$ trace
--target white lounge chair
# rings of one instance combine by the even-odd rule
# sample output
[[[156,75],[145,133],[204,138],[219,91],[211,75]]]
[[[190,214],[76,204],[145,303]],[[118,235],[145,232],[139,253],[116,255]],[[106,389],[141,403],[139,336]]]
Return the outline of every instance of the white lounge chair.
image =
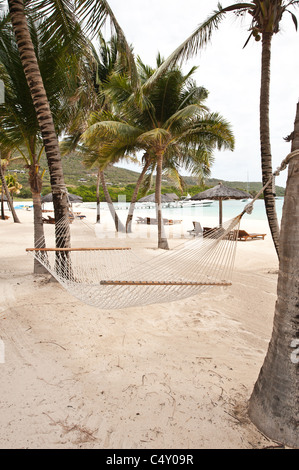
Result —
[[[190,235],[197,236],[202,236],[203,234],[203,230],[201,224],[199,222],[193,221],[193,226],[195,227],[191,230],[188,230],[188,232]]]

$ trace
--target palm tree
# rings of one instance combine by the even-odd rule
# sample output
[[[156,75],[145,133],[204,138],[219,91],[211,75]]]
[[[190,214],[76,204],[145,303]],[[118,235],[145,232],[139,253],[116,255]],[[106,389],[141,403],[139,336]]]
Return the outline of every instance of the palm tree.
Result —
[[[14,223],[20,223],[20,221],[16,212],[14,208],[13,201],[11,197],[10,193],[5,177],[5,170],[9,160],[10,160],[11,151],[7,148],[3,149],[0,148],[0,183],[2,187],[1,190],[1,218],[3,219],[5,218],[3,208],[3,202],[4,194],[5,194],[7,201],[7,203],[11,212],[13,217]],[[3,150],[4,150],[5,156],[7,158],[3,159],[2,156]]]
[[[298,448],[299,442],[298,424],[299,420],[299,377],[298,373],[299,353],[299,320],[298,309],[299,301],[298,290],[299,268],[299,252],[298,248],[299,242],[299,206],[298,202],[299,182],[298,176],[299,168],[299,102],[297,108],[291,151],[295,153],[289,164],[281,225],[280,248],[280,257],[277,294],[273,331],[266,356],[257,381],[250,399],[249,408],[249,414],[252,420],[267,436],[288,446]]]
[[[0,56],[1,69],[0,74],[6,86],[6,101],[1,107],[0,123],[1,121],[0,141],[9,148],[16,150],[23,159],[29,172],[29,182],[33,200],[34,216],[34,242],[41,241],[44,237],[42,216],[41,197],[42,181],[44,173],[40,166],[40,159],[43,153],[44,149],[37,117],[23,69],[14,35],[10,24],[6,23],[5,27],[2,27],[0,38],[1,43]],[[70,55],[66,55],[66,47],[58,41],[49,41],[48,34],[42,31],[43,23],[38,24],[28,17],[28,25],[35,52],[38,58],[38,65],[44,80],[44,84],[54,117],[56,130],[59,134],[64,128],[68,119],[68,112],[64,111],[69,108],[68,96],[75,91],[75,86],[69,86],[72,82],[71,71],[74,70]],[[44,272],[42,266],[35,259],[34,266],[34,272]]]
[[[85,165],[89,168],[98,167],[97,183],[96,187],[97,207],[96,222],[100,223],[100,205],[99,190],[100,184],[102,185],[105,199],[115,222],[116,230],[124,230],[123,225],[119,219],[115,210],[106,184],[104,172],[106,166],[117,162],[117,159],[112,162],[108,159],[99,163],[97,162],[98,156],[98,143],[89,148],[82,146],[82,135],[92,120],[94,113],[109,112],[110,104],[103,93],[103,86],[109,81],[109,77],[116,71],[128,70],[128,63],[119,52],[118,42],[116,36],[112,36],[107,43],[100,33],[98,34],[99,44],[99,51],[91,43],[90,46],[93,59],[91,68],[86,72],[89,73],[89,79],[88,93],[84,90],[74,108],[71,123],[67,130],[68,134],[64,139],[60,147],[63,155],[77,148],[81,139],[81,144],[79,150],[83,156]],[[86,96],[88,101],[86,104]]]
[[[53,199],[55,218],[58,222],[62,217],[66,217],[68,213],[68,202],[62,167],[57,135],[50,107],[41,75],[25,12],[23,0],[8,0],[9,12],[23,68],[34,106],[43,141],[44,146],[49,168]],[[65,232],[55,239],[58,247],[68,246],[69,242],[69,227],[67,226]]]
[[[125,232],[125,228],[123,224],[119,218],[117,213],[115,209],[106,183],[104,171],[115,163],[121,159],[118,157],[115,159],[109,158],[101,159],[101,143],[96,140],[90,140],[84,144],[86,145],[81,145],[81,150],[83,157],[83,161],[84,165],[88,168],[98,168],[98,179],[97,186],[98,188],[100,182],[103,189],[105,200],[108,206],[108,208],[114,221],[116,232]],[[84,134],[83,132],[82,139],[84,141],[85,132]],[[99,190],[97,189],[97,197],[99,197]]]
[[[155,193],[158,224],[158,248],[169,249],[162,221],[161,194],[161,188],[163,165],[170,158],[183,162],[186,156],[200,159],[216,146],[221,149],[226,148],[233,149],[234,139],[228,123],[216,113],[209,113],[202,102],[206,98],[206,94],[201,87],[197,87],[191,79],[194,68],[186,76],[178,69],[174,69],[159,77],[154,86],[147,88],[147,80],[142,86],[138,104],[136,99],[135,90],[131,88],[124,75],[113,75],[105,87],[105,92],[115,104],[116,113],[102,113],[94,116],[94,122],[83,135],[88,146],[98,142],[101,157],[104,161],[108,158],[112,159],[141,150],[147,152],[151,159],[155,159],[156,171],[156,182]],[[140,63],[141,71],[144,71],[144,65]],[[150,76],[154,71],[147,70]]]
[[[262,40],[261,76],[260,97],[260,140],[261,156],[262,178],[264,185],[272,175],[272,162],[269,125],[270,68],[271,58],[271,43],[273,35],[277,33],[280,29],[280,21],[285,13],[289,13],[297,30],[297,21],[295,16],[290,9],[292,7],[298,7],[299,0],[253,0],[249,2],[242,1],[223,8],[219,3],[217,8],[209,18],[200,25],[169,57],[157,72],[156,76],[152,76],[152,82],[172,64],[176,63],[180,59],[189,58],[200,48],[210,41],[213,31],[219,27],[219,24],[228,13],[232,13],[238,16],[243,17],[248,14],[251,16],[250,35],[245,44],[246,45],[250,37],[254,37],[256,41]],[[269,225],[277,254],[279,255],[279,225],[277,219],[273,190],[269,185],[264,192],[265,206]]]
[[[9,192],[11,202],[13,203],[13,197],[14,194],[19,194],[22,187],[22,185],[18,182],[17,177],[16,175],[13,175],[9,173],[5,176],[5,180],[7,188],[8,194]],[[2,190],[2,186],[1,189],[1,218],[5,220],[4,209],[4,193]],[[9,202],[8,198],[7,201]],[[13,207],[13,204],[12,205],[11,207]],[[14,222],[16,222],[15,219]]]
[[[9,13],[27,82],[34,105],[44,145],[49,168],[56,222],[68,214],[68,202],[61,161],[58,140],[51,111],[29,31],[23,0],[8,0]],[[66,38],[71,42],[78,29],[78,23],[76,23],[74,6],[78,7],[78,12],[89,28],[93,26],[98,29],[109,17],[117,34],[119,40],[126,52],[131,64],[130,71],[133,80],[134,77],[134,61],[131,60],[133,56],[128,46],[124,35],[106,0],[83,1],[79,0],[74,4],[66,0],[44,2],[40,0],[26,1],[26,8],[32,7],[39,18],[42,17],[47,19],[44,30],[48,31],[49,37],[62,40]],[[64,232],[56,236],[56,243],[57,247],[68,246],[70,237],[68,223]],[[73,43],[78,43],[78,37]]]

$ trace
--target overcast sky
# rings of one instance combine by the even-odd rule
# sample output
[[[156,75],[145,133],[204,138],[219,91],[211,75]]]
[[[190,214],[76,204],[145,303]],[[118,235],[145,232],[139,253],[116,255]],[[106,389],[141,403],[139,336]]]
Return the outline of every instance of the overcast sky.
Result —
[[[244,44],[248,36],[249,16],[242,20],[230,13],[221,23],[218,31],[213,34],[211,43],[184,66],[185,70],[196,64],[199,68],[194,76],[198,85],[205,86],[209,92],[207,103],[211,111],[217,111],[231,123],[236,141],[235,151],[215,151],[215,162],[212,169],[212,177],[226,180],[261,181],[259,134],[259,104],[261,43],[251,40],[244,50]],[[145,63],[154,66],[158,50],[165,58],[193,32],[198,25],[217,7],[218,0],[109,0],[110,5],[127,38],[128,42],[133,45],[135,54],[140,56]],[[287,13],[281,25],[281,31],[273,37],[272,46],[270,108],[270,120],[273,169],[277,167],[290,150],[290,143],[286,143],[282,138],[292,133],[299,92],[299,32],[296,31],[290,15]],[[276,184],[285,186],[286,173],[277,178]],[[226,6],[235,2],[222,1],[222,6]],[[106,25],[107,36],[110,30]]]

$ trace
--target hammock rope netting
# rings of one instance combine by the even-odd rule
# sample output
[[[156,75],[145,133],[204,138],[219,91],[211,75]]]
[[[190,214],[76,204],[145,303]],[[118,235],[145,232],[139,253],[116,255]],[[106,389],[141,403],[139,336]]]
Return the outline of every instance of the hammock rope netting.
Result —
[[[204,236],[185,241],[175,248],[170,250],[156,250],[147,248],[95,246],[97,239],[93,228],[85,222],[76,219],[68,228],[72,231],[78,223],[83,228],[90,227],[90,235],[85,229],[84,239],[84,243],[93,246],[81,248],[43,248],[44,241],[43,237],[34,249],[27,249],[49,272],[68,291],[83,302],[102,309],[116,309],[133,306],[174,301],[195,295],[204,289],[215,286],[230,286],[231,282],[240,218],[239,216],[225,223],[222,227],[205,232]],[[67,218],[62,218],[56,225],[48,228],[53,230],[52,236],[58,238],[65,232],[68,222]]]
[[[101,309],[115,309],[173,301],[193,296],[210,287],[223,287],[231,285],[240,222],[243,215],[252,212],[253,204],[264,190],[282,170],[286,168],[291,158],[299,155],[299,149],[288,155],[251,202],[247,204],[241,214],[226,222],[220,227],[204,232],[202,236],[187,240],[170,250],[155,250],[147,248],[135,248],[139,244],[133,243],[133,248],[127,247],[95,246],[95,241],[99,241],[95,234],[95,230],[84,221],[75,221],[70,225],[68,216],[60,220],[52,228],[52,236],[57,240],[63,238],[67,230],[72,231],[72,226],[77,223],[89,230],[89,235],[80,231],[80,237],[84,242],[84,248],[44,248],[44,237],[35,243],[35,248],[27,249],[67,291],[85,303]],[[74,238],[71,233],[72,243]]]

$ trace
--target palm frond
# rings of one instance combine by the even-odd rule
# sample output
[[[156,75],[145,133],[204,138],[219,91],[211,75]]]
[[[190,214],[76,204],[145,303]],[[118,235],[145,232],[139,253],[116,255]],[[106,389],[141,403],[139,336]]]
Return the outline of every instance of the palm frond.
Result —
[[[130,76],[134,87],[139,89],[139,80],[134,56],[131,48],[127,42],[125,35],[107,1],[105,0],[77,0],[77,12],[83,23],[84,23],[89,34],[94,37],[109,18],[111,26],[117,36],[118,42],[120,49],[125,55],[128,62]]]
[[[172,128],[176,126],[181,123],[184,124],[186,120],[190,121],[203,114],[206,109],[203,105],[193,104],[189,104],[191,105],[186,106],[181,109],[180,109],[175,113],[164,123],[163,127],[170,130]]]
[[[143,146],[147,149],[147,148],[165,146],[165,144],[170,138],[170,133],[166,130],[162,128],[154,128],[139,135],[137,139],[138,144],[142,145]]]
[[[237,3],[224,8],[218,2],[218,8],[202,23],[195,30],[181,45],[177,47],[149,79],[143,87],[144,91],[145,90],[151,87],[159,77],[176,64],[182,64],[184,60],[186,60],[192,57],[204,46],[210,41],[213,31],[217,30],[221,22],[228,12],[233,11],[239,11],[254,7],[254,3]]]
[[[66,41],[70,43],[82,44],[84,40],[84,35],[77,35],[80,28],[76,15],[74,2],[69,0],[31,0],[28,4],[28,10],[34,21],[42,21],[41,28],[42,33],[47,37],[49,41],[54,40],[64,42]]]

